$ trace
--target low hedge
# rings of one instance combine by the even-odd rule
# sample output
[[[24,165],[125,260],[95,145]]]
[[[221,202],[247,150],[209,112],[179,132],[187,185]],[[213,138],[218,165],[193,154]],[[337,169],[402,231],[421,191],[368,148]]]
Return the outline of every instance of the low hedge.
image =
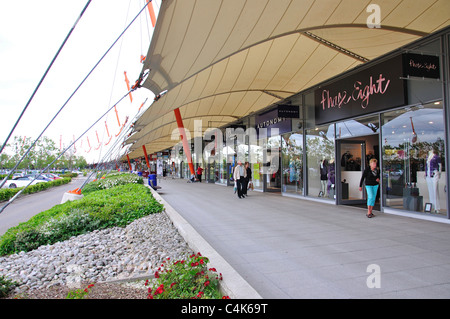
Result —
[[[71,182],[71,178],[70,177],[66,177],[66,178],[59,179],[47,182],[38,183],[33,185],[28,186],[22,193],[23,194],[29,194],[38,192],[53,187],[62,185]],[[18,188],[4,188],[0,189],[0,202],[2,201],[6,201],[13,197],[15,195],[22,189],[25,187],[20,187]]]
[[[115,173],[101,178],[91,182],[86,185],[82,190],[82,194],[87,194],[91,192],[110,188],[131,183],[140,184],[144,184],[143,179],[137,175],[129,173]]]
[[[118,226],[123,228],[134,220],[163,210],[163,205],[156,201],[148,188],[143,185],[134,184],[121,185],[110,189],[93,192],[76,201],[70,201],[57,205],[50,209],[36,215],[26,222],[22,223],[15,227],[9,229],[0,239],[0,256],[7,255],[23,251],[29,251],[37,248],[42,245],[53,244],[59,241],[63,241],[75,236],[95,230]]]

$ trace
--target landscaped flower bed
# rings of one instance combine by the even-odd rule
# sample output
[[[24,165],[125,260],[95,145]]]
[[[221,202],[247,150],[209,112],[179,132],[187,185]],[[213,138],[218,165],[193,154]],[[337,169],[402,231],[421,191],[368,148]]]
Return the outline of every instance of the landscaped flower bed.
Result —
[[[115,226],[124,227],[134,220],[163,210],[163,205],[156,201],[148,188],[140,184],[127,184],[100,191],[91,192],[79,200],[66,202],[36,215],[26,222],[9,229],[0,239],[0,255],[6,255],[22,251],[30,251],[42,245],[52,244],[59,241],[63,241],[72,237],[98,229],[102,229]]]

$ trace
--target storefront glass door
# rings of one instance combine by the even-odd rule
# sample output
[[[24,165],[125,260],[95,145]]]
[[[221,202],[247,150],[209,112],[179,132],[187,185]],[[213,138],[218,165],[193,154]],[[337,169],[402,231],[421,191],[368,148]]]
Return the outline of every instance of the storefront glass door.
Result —
[[[359,192],[359,185],[362,174],[365,168],[366,158],[365,160],[366,148],[366,144],[364,140],[340,140],[337,144],[337,173],[337,184],[338,204],[349,204],[353,205],[360,204],[364,204],[366,199],[365,189]]]

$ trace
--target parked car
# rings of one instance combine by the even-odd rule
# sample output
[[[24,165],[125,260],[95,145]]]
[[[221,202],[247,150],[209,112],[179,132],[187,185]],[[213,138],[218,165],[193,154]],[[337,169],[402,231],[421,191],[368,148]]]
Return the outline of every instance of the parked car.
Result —
[[[51,173],[43,173],[42,175],[51,179],[52,180],[58,179],[62,179],[62,178],[55,174]]]
[[[45,181],[47,182],[50,181],[54,180],[42,174],[40,175],[36,178],[36,180]],[[27,174],[29,175],[25,175],[25,177],[31,177],[29,178],[33,179],[35,178],[37,174]]]
[[[7,180],[4,185],[3,188],[11,188],[24,187],[28,185],[33,179],[34,178],[28,175],[29,176],[24,176],[16,177],[10,180]],[[42,180],[36,179],[30,184],[33,185],[38,183],[47,182],[46,180]]]

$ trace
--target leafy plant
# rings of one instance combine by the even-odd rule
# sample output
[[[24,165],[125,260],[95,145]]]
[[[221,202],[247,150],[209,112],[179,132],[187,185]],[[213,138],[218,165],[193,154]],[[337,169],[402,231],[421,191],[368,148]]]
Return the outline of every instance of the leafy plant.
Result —
[[[170,257],[164,262],[155,274],[155,280],[152,287],[148,289],[148,299],[212,299],[229,298],[220,294],[219,283],[223,278],[221,273],[217,274],[216,268],[211,268],[207,269],[208,258],[203,256],[199,253],[190,256],[189,260],[178,260],[169,265]],[[150,283],[147,280],[146,286]]]
[[[9,279],[2,275],[0,275],[0,298],[6,297],[13,288],[18,285],[18,283]]]

